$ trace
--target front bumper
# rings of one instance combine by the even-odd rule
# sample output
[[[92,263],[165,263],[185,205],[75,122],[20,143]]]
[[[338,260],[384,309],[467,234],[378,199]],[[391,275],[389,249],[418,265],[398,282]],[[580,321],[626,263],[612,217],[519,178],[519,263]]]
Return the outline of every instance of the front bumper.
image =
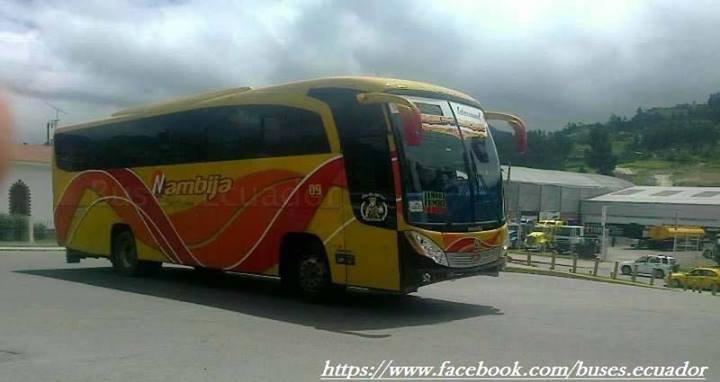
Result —
[[[504,270],[506,261],[506,251],[502,249],[498,249],[499,252],[496,260],[476,266],[464,267],[444,266],[436,263],[432,260],[415,252],[407,243],[401,244],[402,252],[402,292],[407,293],[415,291],[420,287],[438,282],[480,275],[498,277],[500,272]]]

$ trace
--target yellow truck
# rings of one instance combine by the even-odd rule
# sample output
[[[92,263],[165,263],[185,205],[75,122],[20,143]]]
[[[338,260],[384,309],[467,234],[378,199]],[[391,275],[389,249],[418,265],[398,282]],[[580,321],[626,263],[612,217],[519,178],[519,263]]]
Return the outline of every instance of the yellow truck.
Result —
[[[595,242],[588,240],[584,235],[584,227],[577,225],[568,225],[566,222],[558,220],[545,220],[539,222],[528,235],[525,242],[525,249],[539,251],[539,252],[552,251],[562,254],[565,253],[573,253],[584,258],[592,258],[597,252],[597,246]]]
[[[653,249],[663,249],[668,250],[672,249],[675,244],[679,249],[699,249],[701,243],[706,234],[705,230],[701,227],[695,226],[677,226],[661,225],[651,227],[648,232],[648,236],[642,240],[639,247]]]
[[[525,239],[525,250],[533,250],[541,252],[551,249],[555,233],[558,227],[564,226],[566,223],[561,220],[540,220],[532,229]]]

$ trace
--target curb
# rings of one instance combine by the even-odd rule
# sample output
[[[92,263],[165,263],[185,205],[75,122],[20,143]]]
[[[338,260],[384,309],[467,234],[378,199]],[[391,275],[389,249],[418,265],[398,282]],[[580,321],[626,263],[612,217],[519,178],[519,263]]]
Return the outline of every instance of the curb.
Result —
[[[5,252],[47,252],[64,251],[66,247],[40,247],[24,246],[19,247],[0,247],[0,253]]]
[[[506,266],[505,271],[508,272],[541,275],[577,279],[600,282],[640,287],[662,290],[672,290],[674,289],[639,283],[634,283],[630,281],[606,278],[604,277],[593,276],[567,272],[563,272],[540,269],[521,268],[521,267]]]

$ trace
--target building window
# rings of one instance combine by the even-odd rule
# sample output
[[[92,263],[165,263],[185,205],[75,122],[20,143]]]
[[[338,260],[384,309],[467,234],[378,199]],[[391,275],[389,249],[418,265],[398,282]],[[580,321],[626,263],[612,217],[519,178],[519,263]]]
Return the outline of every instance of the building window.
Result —
[[[21,180],[19,180],[10,187],[9,194],[9,210],[10,214],[15,215],[30,216],[31,212],[30,188]]]

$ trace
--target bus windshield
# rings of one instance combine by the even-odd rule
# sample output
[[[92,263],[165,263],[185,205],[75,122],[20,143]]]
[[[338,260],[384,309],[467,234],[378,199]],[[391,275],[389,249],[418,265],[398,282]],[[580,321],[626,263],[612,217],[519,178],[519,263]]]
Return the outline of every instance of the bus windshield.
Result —
[[[401,147],[403,179],[409,222],[421,225],[431,225],[433,229],[448,231],[461,231],[494,228],[504,223],[501,174],[497,153],[487,124],[480,109],[462,104],[429,98],[409,97],[421,110],[422,126],[422,138],[420,142],[408,142],[400,130],[397,134],[402,142]]]

